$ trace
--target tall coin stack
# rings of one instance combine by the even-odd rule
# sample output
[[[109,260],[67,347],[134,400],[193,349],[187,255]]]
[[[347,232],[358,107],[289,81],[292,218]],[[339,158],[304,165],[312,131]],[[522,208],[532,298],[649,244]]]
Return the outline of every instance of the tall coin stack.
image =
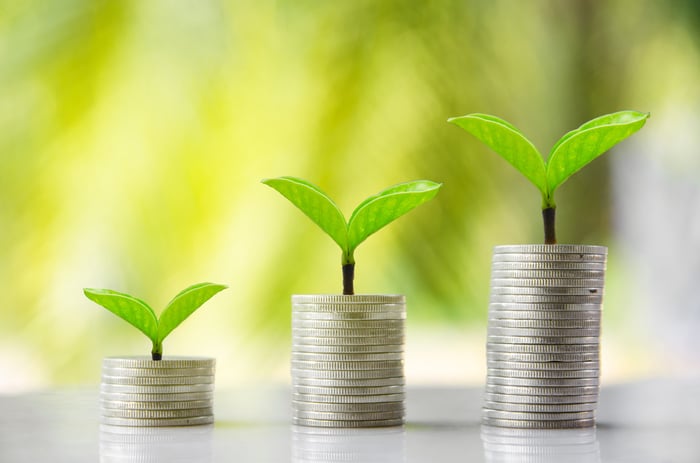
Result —
[[[549,429],[590,427],[594,425],[599,389],[599,339],[607,248],[599,246],[569,245],[523,245],[519,246],[496,246],[493,255],[487,341],[487,379],[482,422],[487,425],[516,428]]]
[[[293,295],[292,300],[292,349],[291,370],[293,390],[292,406],[293,412],[293,425],[350,428],[392,426],[402,425],[405,417],[403,352],[404,348],[405,298],[399,295]]]
[[[215,359],[207,358],[173,357],[157,361],[144,357],[128,357],[124,358],[104,358],[103,363],[100,396],[101,423],[107,425],[145,427],[186,426],[214,423],[213,398],[215,371]]]

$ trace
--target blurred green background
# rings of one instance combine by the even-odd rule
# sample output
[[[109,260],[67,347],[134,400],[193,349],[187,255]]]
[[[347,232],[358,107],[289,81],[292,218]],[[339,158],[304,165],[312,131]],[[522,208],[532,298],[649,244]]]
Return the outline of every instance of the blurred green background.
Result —
[[[135,294],[158,309],[189,283],[211,281],[231,285],[165,340],[165,354],[217,356],[219,387],[262,381],[288,382],[291,294],[341,292],[340,251],[315,225],[258,180],[283,175],[301,176],[321,186],[348,215],[361,200],[391,184],[421,177],[445,183],[438,197],[371,238],[357,250],[356,290],[361,293],[403,293],[408,301],[407,378],[412,383],[480,384],[485,372],[484,349],[490,258],[493,245],[542,242],[539,193],[510,166],[465,132],[445,122],[448,117],[474,112],[494,113],[518,126],[544,153],[563,133],[598,115],[622,109],[646,110],[653,115],[643,130],[567,182],[557,194],[559,241],[610,246],[603,340],[603,381],[682,373],[697,366],[695,335],[678,336],[677,326],[700,328],[697,298],[674,298],[677,309],[667,307],[654,262],[669,255],[668,241],[680,247],[670,271],[685,272],[677,290],[691,292],[700,275],[699,168],[700,88],[700,4],[693,0],[476,0],[412,2],[394,0],[278,1],[151,0],[143,1],[54,0],[17,2],[0,0],[0,317],[0,393],[55,386],[98,383],[102,356],[148,354],[150,342],[133,328],[82,297],[82,287],[104,287]],[[643,172],[661,175],[655,185],[627,172],[644,162],[658,163]],[[660,198],[668,185],[688,186],[657,206],[634,198]],[[658,311],[669,324],[663,337],[653,330]],[[685,220],[663,220],[655,208]],[[686,354],[691,364],[674,362]]]

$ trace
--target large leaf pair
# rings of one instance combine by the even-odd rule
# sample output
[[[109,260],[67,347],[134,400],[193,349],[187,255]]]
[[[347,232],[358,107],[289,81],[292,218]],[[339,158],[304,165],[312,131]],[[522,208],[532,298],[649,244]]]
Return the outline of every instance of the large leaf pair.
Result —
[[[546,162],[536,148],[519,130],[509,123],[495,116],[476,113],[448,119],[448,122],[454,123],[479,139],[500,155],[533,183],[542,193],[543,209],[555,208],[554,191],[571,176],[593,160],[638,130],[644,125],[650,114],[633,111],[621,111],[596,118],[565,134],[553,147]]]
[[[377,231],[406,213],[434,197],[442,185],[425,179],[398,184],[388,188],[364,200],[354,211],[348,221],[331,198],[310,182],[294,177],[281,177],[263,180],[263,183],[275,189],[297,207],[334,240],[340,247],[342,251],[343,294],[350,295],[354,294],[354,252],[357,246]]]
[[[164,339],[180,324],[208,300],[228,286],[210,283],[199,283],[184,289],[171,300],[158,318],[152,308],[142,300],[126,294],[107,289],[97,289],[85,288],[84,293],[88,298],[120,317],[144,333],[153,342],[152,355],[154,360],[159,360],[162,355],[162,344]]]

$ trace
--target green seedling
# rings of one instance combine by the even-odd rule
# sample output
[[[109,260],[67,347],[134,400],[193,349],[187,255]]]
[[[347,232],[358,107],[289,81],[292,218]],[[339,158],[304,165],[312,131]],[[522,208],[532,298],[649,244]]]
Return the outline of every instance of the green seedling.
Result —
[[[483,142],[518,170],[538,188],[542,195],[542,211],[546,244],[556,244],[554,192],[571,176],[608,150],[640,129],[645,123],[650,114],[633,111],[620,111],[593,119],[561,137],[553,147],[546,162],[533,144],[519,130],[509,123],[495,116],[476,113],[448,119],[448,122],[453,123],[470,133]]]
[[[84,293],[86,297],[120,317],[144,333],[152,342],[152,360],[161,360],[163,349],[162,343],[167,336],[188,317],[208,300],[228,286],[210,283],[200,283],[191,286],[182,291],[171,300],[158,318],[152,308],[142,300],[126,294],[107,289],[97,289],[85,288]]]
[[[394,185],[364,200],[354,211],[348,221],[333,200],[316,186],[305,180],[293,177],[281,177],[272,179],[266,179],[261,182],[278,191],[312,220],[340,246],[342,253],[343,295],[354,295],[354,273],[355,265],[354,252],[358,245],[364,241],[371,235],[391,222],[434,197],[442,185],[425,179]]]

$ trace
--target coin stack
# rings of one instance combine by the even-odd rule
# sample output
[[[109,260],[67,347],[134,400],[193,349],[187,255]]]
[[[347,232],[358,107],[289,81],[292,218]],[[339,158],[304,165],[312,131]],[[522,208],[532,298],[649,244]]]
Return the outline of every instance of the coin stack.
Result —
[[[103,363],[100,396],[101,423],[107,425],[145,427],[186,426],[214,423],[213,400],[215,365],[215,359],[207,358],[173,357],[157,361],[144,357],[104,358]]]
[[[294,424],[308,426],[349,428],[391,426],[403,425],[405,415],[403,353],[404,347],[405,297],[397,295],[294,295],[292,299],[292,332],[293,338],[291,368],[293,391],[292,403]]]
[[[487,380],[482,422],[488,425],[517,428],[549,429],[590,427],[594,425],[599,389],[599,339],[607,248],[599,246],[565,245],[496,246],[493,255],[487,341]]]

